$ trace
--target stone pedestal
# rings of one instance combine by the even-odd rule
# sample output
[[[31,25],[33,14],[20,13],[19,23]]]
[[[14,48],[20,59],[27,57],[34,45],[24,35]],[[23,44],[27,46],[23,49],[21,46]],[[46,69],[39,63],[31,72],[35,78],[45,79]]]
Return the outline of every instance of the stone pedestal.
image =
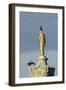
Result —
[[[47,76],[48,69],[48,65],[46,63],[46,57],[41,55],[40,57],[39,55],[38,62],[38,66],[40,66],[40,71],[43,73],[39,75],[43,76]],[[39,70],[38,69],[38,71],[39,71]]]
[[[38,59],[38,61],[36,65],[34,65],[36,66],[32,68],[32,64],[29,69],[29,70],[31,77],[42,77],[47,76],[48,72],[48,65],[46,63],[46,56],[40,55]]]

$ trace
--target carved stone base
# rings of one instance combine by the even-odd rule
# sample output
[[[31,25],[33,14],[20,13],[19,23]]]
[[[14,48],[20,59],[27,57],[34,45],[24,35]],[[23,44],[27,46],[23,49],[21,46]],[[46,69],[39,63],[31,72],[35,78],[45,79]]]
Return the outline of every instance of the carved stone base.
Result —
[[[50,76],[54,76],[55,68],[53,67],[49,67],[47,63],[47,59],[46,56],[41,56],[43,55],[39,56],[38,60],[38,64],[37,62],[36,66],[34,62],[30,62],[29,65],[29,72],[31,77],[43,77]],[[32,65],[33,65],[33,66],[32,67]]]

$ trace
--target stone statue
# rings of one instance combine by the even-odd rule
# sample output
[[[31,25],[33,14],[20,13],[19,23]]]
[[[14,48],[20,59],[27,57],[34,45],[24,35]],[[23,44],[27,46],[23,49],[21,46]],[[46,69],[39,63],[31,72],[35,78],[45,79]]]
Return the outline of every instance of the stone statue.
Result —
[[[48,58],[46,56],[44,52],[45,44],[46,44],[46,40],[44,32],[42,32],[42,26],[40,26],[40,31],[39,38],[40,44],[39,42],[40,46],[40,55],[39,55],[37,64],[34,64],[36,63],[32,61],[28,62],[29,67],[28,68],[29,72],[31,77],[41,77],[50,76],[54,76],[54,74],[55,68],[51,67],[48,67],[48,63],[47,62]]]
[[[44,55],[44,49],[46,41],[45,35],[42,31],[42,26],[40,26],[40,33],[39,37],[40,43],[40,55]]]

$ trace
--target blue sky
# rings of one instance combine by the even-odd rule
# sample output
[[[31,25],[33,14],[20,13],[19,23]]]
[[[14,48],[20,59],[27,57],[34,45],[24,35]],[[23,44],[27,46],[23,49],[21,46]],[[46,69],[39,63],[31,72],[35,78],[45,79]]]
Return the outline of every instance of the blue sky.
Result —
[[[46,45],[46,49],[49,50],[57,50],[58,46],[58,39],[57,41],[58,35],[58,20],[57,22],[58,18],[58,17],[56,13],[42,13],[28,12],[20,12],[20,52],[24,52],[37,51],[39,50],[39,28],[41,24],[43,28],[43,32],[45,33],[46,37],[46,42],[47,40]]]

